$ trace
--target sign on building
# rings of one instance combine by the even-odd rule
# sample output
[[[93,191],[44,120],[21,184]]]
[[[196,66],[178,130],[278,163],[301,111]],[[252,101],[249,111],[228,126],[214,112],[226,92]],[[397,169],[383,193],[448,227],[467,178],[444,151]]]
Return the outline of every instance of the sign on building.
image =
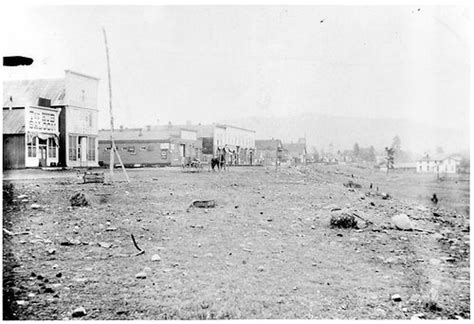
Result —
[[[57,132],[58,128],[56,114],[53,112],[46,111],[38,109],[30,108],[28,117],[27,121],[29,130],[43,132]]]

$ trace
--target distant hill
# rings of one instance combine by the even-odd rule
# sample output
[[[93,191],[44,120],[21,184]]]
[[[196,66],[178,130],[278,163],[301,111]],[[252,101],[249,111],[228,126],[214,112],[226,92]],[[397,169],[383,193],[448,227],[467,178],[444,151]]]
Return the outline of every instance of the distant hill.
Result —
[[[250,117],[226,120],[220,122],[255,130],[257,139],[279,138],[284,142],[296,142],[298,138],[306,136],[308,147],[314,146],[320,149],[326,149],[331,142],[335,150],[351,149],[356,141],[362,147],[373,145],[378,152],[386,146],[390,146],[396,134],[400,137],[402,150],[422,153],[428,151],[434,152],[436,147],[441,146],[446,153],[465,151],[469,150],[469,129],[447,129],[403,119],[377,119],[333,116],[307,113],[288,117]]]

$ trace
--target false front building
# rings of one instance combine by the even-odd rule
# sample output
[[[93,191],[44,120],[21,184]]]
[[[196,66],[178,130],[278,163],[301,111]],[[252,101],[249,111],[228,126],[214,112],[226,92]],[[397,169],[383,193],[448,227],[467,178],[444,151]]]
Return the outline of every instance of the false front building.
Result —
[[[232,165],[250,165],[255,164],[255,131],[243,128],[225,124],[216,124],[198,125],[188,124],[176,127],[185,127],[196,131],[198,137],[202,142],[202,152],[204,162],[209,162],[213,156],[217,156],[219,151],[225,148],[227,152],[228,163]],[[161,129],[168,126],[153,126],[156,128]]]
[[[98,166],[97,142],[98,126],[97,92],[99,79],[79,73],[66,70],[64,78],[56,79],[44,79],[5,81],[3,85],[3,136],[4,152],[3,156],[4,168],[42,167],[46,166],[83,167]]]

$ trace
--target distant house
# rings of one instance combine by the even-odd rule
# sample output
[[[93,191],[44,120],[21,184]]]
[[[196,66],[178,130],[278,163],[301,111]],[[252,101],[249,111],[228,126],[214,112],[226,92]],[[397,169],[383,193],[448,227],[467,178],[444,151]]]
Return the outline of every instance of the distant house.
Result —
[[[441,155],[433,156],[427,155],[416,162],[416,171],[419,173],[443,173],[452,174],[457,173],[460,163],[462,159],[459,155]]]
[[[202,142],[198,140],[196,131],[177,127],[170,127],[166,129],[154,130],[150,127],[144,128],[122,128],[114,131],[114,139],[115,145],[125,166],[146,166],[150,165],[163,166],[177,166],[182,164],[186,158],[201,158]],[[110,130],[99,130],[99,160],[101,165],[109,165],[111,149]]]
[[[277,139],[268,139],[266,140],[255,140],[257,163],[263,165],[275,165],[275,163],[280,162],[282,157],[283,145],[281,140]]]
[[[3,86],[3,120],[4,168],[42,167],[57,165],[71,167],[98,166],[97,150],[98,120],[97,97],[99,79],[94,77],[71,71],[65,70],[65,78],[4,81]]]
[[[284,160],[286,161],[290,161],[298,164],[301,163],[306,163],[306,158],[307,152],[306,147],[306,143],[304,138],[298,140],[298,143],[284,143],[283,146],[283,152]]]
[[[417,166],[416,162],[398,162],[400,163],[396,163],[392,166],[394,167],[389,170],[408,171],[415,172],[417,167]],[[382,171],[386,172],[387,171],[387,167],[386,162],[382,162],[378,164],[379,169]]]

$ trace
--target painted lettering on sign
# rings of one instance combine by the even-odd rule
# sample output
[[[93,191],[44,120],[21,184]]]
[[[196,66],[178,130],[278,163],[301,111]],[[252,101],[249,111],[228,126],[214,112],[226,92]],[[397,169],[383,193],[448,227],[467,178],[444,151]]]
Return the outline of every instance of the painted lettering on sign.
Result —
[[[30,110],[28,118],[28,126],[30,130],[39,131],[54,132],[58,131],[57,130],[56,114],[52,112],[47,111],[35,110]]]

